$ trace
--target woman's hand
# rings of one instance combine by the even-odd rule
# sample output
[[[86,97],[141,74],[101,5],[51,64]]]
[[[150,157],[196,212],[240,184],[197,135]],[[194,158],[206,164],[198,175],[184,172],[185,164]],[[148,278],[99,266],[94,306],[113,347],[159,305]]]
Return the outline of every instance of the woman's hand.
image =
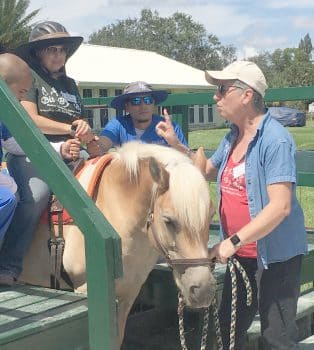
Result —
[[[228,258],[235,254],[238,249],[233,244],[230,240],[230,238],[228,238],[208,249],[208,253],[209,259],[216,259],[216,261],[220,263],[225,264],[228,262]]]
[[[88,123],[84,120],[82,119],[78,119],[80,120],[76,120],[72,123],[72,127],[76,128],[75,129],[75,137],[79,139],[82,143],[88,143],[95,139],[93,138],[95,137]]]

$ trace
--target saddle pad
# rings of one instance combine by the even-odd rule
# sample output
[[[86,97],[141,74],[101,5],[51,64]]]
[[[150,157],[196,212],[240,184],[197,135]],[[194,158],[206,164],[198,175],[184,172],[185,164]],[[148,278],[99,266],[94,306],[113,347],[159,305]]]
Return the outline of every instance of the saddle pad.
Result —
[[[89,196],[92,198],[95,194],[101,175],[105,167],[109,164],[113,157],[113,153],[109,153],[100,157],[98,157],[85,161],[83,166],[80,170],[75,176]],[[68,224],[73,223],[73,220],[65,208],[62,213],[62,224]],[[58,224],[58,212],[52,212],[51,215],[53,224]],[[41,222],[47,222],[49,213],[45,212],[42,217]]]

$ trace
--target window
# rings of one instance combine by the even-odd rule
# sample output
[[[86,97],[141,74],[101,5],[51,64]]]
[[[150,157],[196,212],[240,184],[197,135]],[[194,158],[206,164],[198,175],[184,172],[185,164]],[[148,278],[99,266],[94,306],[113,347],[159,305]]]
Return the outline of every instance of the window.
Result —
[[[92,96],[92,89],[83,89],[83,98],[91,98]]]
[[[212,106],[210,105],[207,106],[208,110],[208,122],[211,122],[209,123],[213,122],[213,113]]]
[[[99,89],[99,97],[107,97],[108,95],[108,90],[106,89]]]
[[[122,93],[122,89],[115,89],[115,96],[121,95]]]
[[[189,123],[194,124],[194,106],[190,106],[188,110],[189,119]]]
[[[100,111],[100,119],[101,127],[103,127],[107,124],[108,120],[108,108],[101,108]]]
[[[85,112],[86,112],[86,116],[88,120],[88,122],[91,128],[93,128],[93,124],[94,110],[92,109],[86,109]]]
[[[204,106],[199,106],[199,123],[204,123]]]

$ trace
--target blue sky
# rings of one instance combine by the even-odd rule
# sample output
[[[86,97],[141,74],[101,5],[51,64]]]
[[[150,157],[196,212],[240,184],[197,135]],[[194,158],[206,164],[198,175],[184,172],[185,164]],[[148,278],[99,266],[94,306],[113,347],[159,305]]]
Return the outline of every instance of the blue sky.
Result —
[[[176,12],[182,12],[191,15],[194,21],[203,24],[209,33],[215,34],[224,45],[233,44],[237,49],[238,58],[245,58],[264,51],[272,51],[278,48],[297,47],[300,40],[309,32],[314,47],[314,0],[308,0],[222,0],[218,1],[208,0],[89,0],[31,0],[28,10],[42,8],[35,20],[55,20],[63,24],[71,34],[80,35],[87,39],[90,34],[108,24],[114,23],[120,19],[139,17],[141,9],[146,8],[157,10],[160,16],[169,16]]]

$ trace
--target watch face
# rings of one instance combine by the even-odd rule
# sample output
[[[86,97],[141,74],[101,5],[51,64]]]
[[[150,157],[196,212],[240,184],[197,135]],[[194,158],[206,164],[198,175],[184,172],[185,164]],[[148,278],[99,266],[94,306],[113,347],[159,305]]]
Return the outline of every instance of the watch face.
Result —
[[[236,234],[234,235],[233,235],[230,239],[233,244],[235,247],[239,247],[241,244],[241,242],[238,236]]]

